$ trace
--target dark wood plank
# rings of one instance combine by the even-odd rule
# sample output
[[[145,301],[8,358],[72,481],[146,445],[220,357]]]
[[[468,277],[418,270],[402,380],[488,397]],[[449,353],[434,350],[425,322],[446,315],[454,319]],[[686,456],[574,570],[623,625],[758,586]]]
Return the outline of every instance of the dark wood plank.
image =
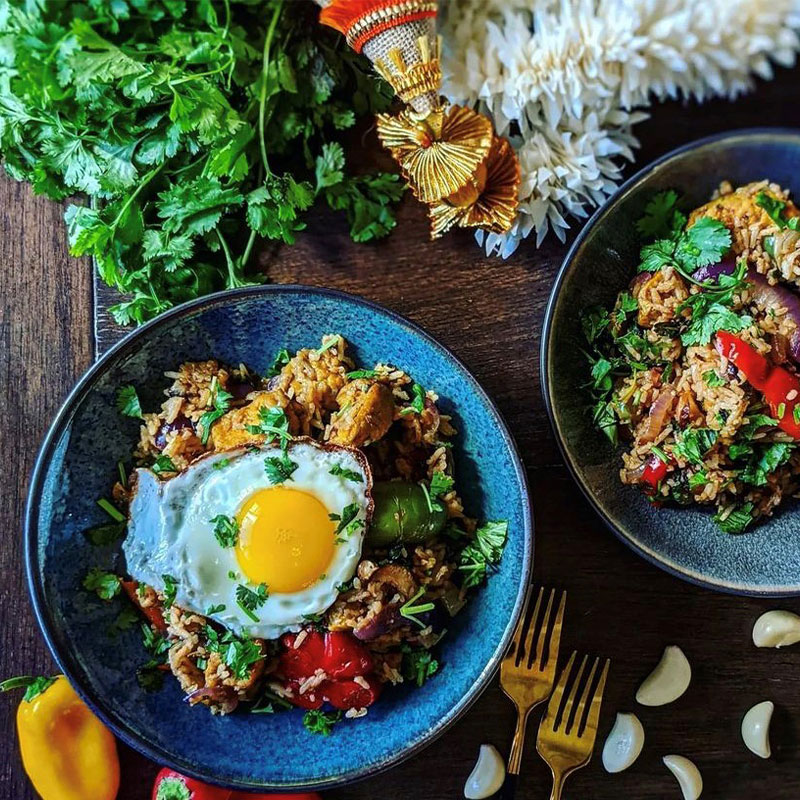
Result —
[[[380,245],[352,246],[340,221],[322,212],[295,248],[268,248],[261,257],[273,280],[335,287],[379,301],[415,320],[453,349],[497,400],[519,444],[531,477],[537,526],[536,579],[569,591],[565,646],[614,658],[601,733],[607,733],[615,710],[632,710],[635,688],[669,642],[683,645],[695,669],[695,683],[681,700],[666,709],[637,710],[648,732],[645,753],[632,771],[613,778],[604,774],[598,759],[571,779],[565,795],[605,800],[675,797],[678,789],[659,761],[666,752],[680,752],[697,760],[706,779],[706,797],[750,800],[757,792],[782,798],[800,790],[797,745],[800,698],[791,679],[800,662],[800,650],[757,651],[749,641],[751,624],[761,610],[776,604],[715,594],[678,581],[636,557],[604,530],[561,467],[539,394],[538,349],[542,315],[551,283],[567,249],[554,241],[537,250],[527,243],[507,262],[485,259],[468,234],[460,233],[429,245],[422,210],[409,200],[401,210],[399,231]],[[0,369],[0,402],[5,422],[0,431],[4,481],[0,502],[2,532],[0,602],[0,676],[52,670],[30,610],[20,556],[20,525],[28,476],[37,446],[57,406],[93,356],[91,265],[68,257],[59,206],[32,197],[27,187],[0,180]],[[437,800],[458,797],[481,742],[490,741],[506,752],[512,731],[513,711],[495,683],[461,722],[425,752],[399,769],[330,795],[347,799]],[[637,130],[644,143],[637,165],[693,138],[731,128],[764,124],[800,125],[800,106],[796,101],[797,72],[785,72],[734,105],[719,101],[703,107],[673,103],[659,107]],[[742,714],[754,702],[769,698],[777,703],[774,761],[762,762],[745,752],[737,732]],[[12,735],[14,702],[0,699],[0,720],[7,734],[0,748],[0,782],[4,796],[28,800],[35,797],[24,777]],[[123,747],[123,800],[147,798],[156,767]],[[549,789],[547,770],[534,753],[530,735],[519,798],[547,797]],[[800,611],[800,602],[780,603]]]

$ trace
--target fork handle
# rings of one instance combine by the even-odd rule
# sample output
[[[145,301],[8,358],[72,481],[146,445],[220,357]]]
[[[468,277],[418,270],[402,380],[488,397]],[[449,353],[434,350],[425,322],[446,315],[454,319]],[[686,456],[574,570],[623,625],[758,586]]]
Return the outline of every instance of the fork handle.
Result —
[[[557,773],[551,769],[553,776],[553,785],[550,797],[550,800],[561,800],[562,789],[563,787],[565,775],[562,773]]]
[[[521,766],[521,762],[525,738],[526,728],[530,709],[523,710],[518,708],[517,720],[509,757],[507,773],[515,776],[519,774]]]

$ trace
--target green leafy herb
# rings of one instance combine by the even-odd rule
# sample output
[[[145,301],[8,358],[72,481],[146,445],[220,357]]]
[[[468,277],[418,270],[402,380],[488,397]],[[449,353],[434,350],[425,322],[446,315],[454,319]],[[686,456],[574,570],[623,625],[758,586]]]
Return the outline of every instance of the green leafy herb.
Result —
[[[329,518],[338,523],[334,532],[335,540],[337,544],[341,543],[352,533],[360,528],[364,525],[363,520],[358,519],[359,507],[357,503],[350,503],[344,507],[340,515],[334,513],[329,514]]]
[[[104,498],[97,500],[97,505],[101,508],[116,522],[125,522],[125,517],[111,502]]]
[[[151,660],[137,668],[136,673],[137,684],[144,690],[150,692],[158,691],[163,687],[165,671],[161,667],[161,663]]]
[[[338,723],[342,719],[342,715],[341,711],[331,712],[327,712],[315,709],[310,709],[303,715],[303,725],[311,733],[327,736],[332,733],[334,725]]]
[[[293,474],[297,469],[299,465],[288,457],[288,454],[284,452],[280,457],[266,457],[264,463],[267,477],[271,484],[280,484],[291,479]]]
[[[38,676],[39,677],[25,676],[17,676],[19,677],[10,678],[0,682],[0,692],[6,692],[24,688],[23,701],[28,703],[44,692],[56,681],[56,677]]]
[[[388,109],[393,94],[386,84],[372,77],[366,59],[352,51],[337,32],[318,27],[312,5],[278,0],[231,2],[155,0],[26,4],[4,14],[0,111],[0,149],[8,175],[32,183],[35,192],[59,201],[82,192],[90,197],[90,205],[69,205],[66,215],[72,254],[94,256],[102,279],[126,296],[112,310],[120,324],[139,323],[175,304],[218,289],[263,281],[252,253],[259,237],[292,243],[316,200],[344,213],[355,241],[364,241],[384,235],[395,225],[391,206],[404,190],[398,175],[351,175],[341,146],[358,119]]]
[[[208,616],[215,614],[221,613],[226,610],[226,604],[215,604],[209,606],[206,610],[205,614]]]
[[[363,478],[361,474],[355,471],[343,467],[339,464],[334,464],[328,472],[332,475],[337,476],[356,483],[363,483]]]
[[[692,464],[702,464],[705,456],[717,441],[718,435],[717,431],[709,428],[689,428],[676,436],[676,443],[673,448],[673,454]]]
[[[425,587],[420,587],[413,597],[400,607],[400,613],[402,617],[416,624],[422,628],[426,627],[426,623],[417,618],[417,615],[432,611],[436,605],[432,602],[416,603],[425,594]]]
[[[91,544],[95,546],[108,546],[119,540],[125,534],[126,528],[126,523],[124,522],[116,522],[106,523],[92,527],[83,532]]]
[[[316,352],[317,356],[321,356],[323,354],[327,351],[335,347],[339,344],[341,340],[341,336],[337,335],[329,336],[328,339]]]
[[[262,406],[259,410],[259,424],[246,426],[247,431],[254,434],[263,434],[266,438],[266,443],[270,443],[276,440],[279,440],[284,451],[292,437],[289,432],[289,420],[285,412],[282,408],[278,407],[266,408]]]
[[[226,457],[217,461],[213,462],[213,470],[220,470],[225,468],[231,463],[231,459]]]
[[[714,370],[705,371],[702,376],[704,381],[709,388],[716,388],[727,384],[726,380],[718,375]]]
[[[116,397],[116,405],[118,410],[122,415],[139,419],[143,419],[143,415],[140,403],[136,389],[131,385],[119,387]],[[0,117],[2,120],[2,113],[0,104]],[[2,101],[0,98],[1,105]]]
[[[244,637],[237,637],[231,631],[227,631],[221,636],[209,625],[205,625],[205,632],[207,641],[206,646],[209,651],[219,653],[236,678],[243,680],[249,677],[253,665],[264,657],[259,645],[251,639]]]
[[[748,502],[726,514],[718,514],[714,516],[714,521],[723,532],[733,534],[741,534],[751,524],[754,518],[753,511],[754,507],[753,503]]]
[[[140,621],[140,614],[134,606],[129,604],[123,608],[109,627],[108,633],[112,638],[121,632],[132,628]]]
[[[778,420],[766,414],[756,413],[749,413],[747,416],[747,422],[740,427],[739,434],[743,439],[751,439],[758,430],[764,427],[773,427],[778,425]]]
[[[212,409],[206,412],[200,417],[199,424],[202,431],[201,440],[203,444],[207,443],[210,433],[211,427],[215,421],[224,415],[230,409],[230,402],[232,395],[221,388],[216,377],[213,377],[211,384]]]
[[[96,567],[92,567],[83,580],[82,584],[85,589],[96,594],[102,600],[109,601],[119,594],[121,587],[119,577],[113,573],[102,570]]]
[[[220,514],[211,519],[210,523],[214,525],[214,534],[216,539],[221,547],[226,548],[234,547],[237,543],[240,530],[239,525],[235,518]]]
[[[426,394],[424,388],[415,382],[412,386],[412,392],[413,398],[410,405],[403,408],[400,412],[401,415],[405,415],[411,413],[421,414],[424,410],[424,406]]]
[[[157,474],[160,474],[166,472],[175,472],[179,471],[170,457],[162,454],[158,456],[152,466],[152,471]]]
[[[506,542],[508,523],[504,521],[486,522],[475,531],[474,538],[462,551],[459,558],[459,568],[465,575],[463,584],[464,588],[472,588],[483,582],[489,567],[499,562]]]
[[[268,587],[262,583],[253,590],[239,583],[236,589],[236,598],[237,604],[252,621],[259,622],[259,618],[254,612],[265,604],[269,596]]]
[[[745,482],[757,486],[763,486],[767,484],[769,475],[788,461],[795,449],[795,444],[786,442],[776,442],[763,447],[759,453],[753,455],[750,461],[739,477]]]
[[[178,583],[174,577],[168,574],[163,574],[161,577],[165,584],[163,592],[163,604],[165,609],[169,609],[175,601]]]
[[[454,485],[454,479],[441,470],[433,471],[430,484],[430,497],[434,501],[447,494],[451,491]],[[441,510],[441,506],[436,504],[438,509]]]
[[[704,486],[708,481],[708,476],[704,469],[702,469],[689,476],[688,481],[689,488],[693,490]]]
[[[793,217],[787,220],[784,216],[784,212],[787,206],[785,202],[773,197],[762,190],[756,197],[756,205],[760,206],[777,225],[780,229],[789,228],[797,231],[800,227],[800,217]]]
[[[439,664],[428,649],[421,648],[415,649],[405,643],[402,647],[403,655],[401,665],[401,673],[405,680],[413,682],[420,687],[439,670]]]
[[[679,234],[686,222],[686,217],[677,208],[679,197],[675,191],[669,190],[655,194],[646,205],[643,217],[636,222],[637,229],[643,237],[657,239],[670,239]]]
[[[293,708],[292,704],[284,698],[267,689],[265,689],[255,703],[250,706],[249,712],[257,714],[262,713],[269,714],[282,712]]]
[[[377,370],[363,369],[362,370],[358,370],[347,373],[345,377],[349,380],[352,380],[364,378],[374,378],[378,376]]]
[[[273,377],[279,374],[284,366],[290,362],[291,356],[289,352],[286,348],[281,348],[276,354],[266,374],[267,379]]]

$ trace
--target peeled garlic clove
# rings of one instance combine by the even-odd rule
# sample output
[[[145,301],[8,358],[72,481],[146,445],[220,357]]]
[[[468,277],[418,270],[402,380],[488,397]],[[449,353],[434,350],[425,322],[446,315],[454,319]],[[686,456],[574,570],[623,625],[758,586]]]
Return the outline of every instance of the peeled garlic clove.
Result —
[[[752,633],[753,643],[758,647],[773,647],[778,648],[794,644],[800,641],[800,616],[785,610],[771,610],[761,615],[755,622]]]
[[[644,731],[640,721],[633,713],[617,713],[615,723],[604,744],[602,755],[602,763],[607,772],[612,773],[620,772],[628,768],[636,761],[642,750],[644,742]]]
[[[505,763],[496,748],[490,744],[485,744],[480,747],[478,759],[465,784],[464,795],[468,800],[481,800],[489,797],[499,791],[505,780]]]
[[[662,759],[665,766],[670,770],[677,780],[681,789],[684,800],[698,800],[701,795],[703,787],[702,777],[698,769],[694,763],[685,757],[678,755],[667,755]]]
[[[758,756],[765,759],[769,758],[771,754],[769,738],[769,728],[775,705],[770,701],[764,701],[751,708],[744,716],[741,726],[741,733],[745,744],[749,750]]]
[[[682,650],[676,646],[667,646],[659,663],[641,685],[636,695],[636,701],[645,706],[661,706],[672,702],[679,698],[687,689],[691,680],[691,667]]]

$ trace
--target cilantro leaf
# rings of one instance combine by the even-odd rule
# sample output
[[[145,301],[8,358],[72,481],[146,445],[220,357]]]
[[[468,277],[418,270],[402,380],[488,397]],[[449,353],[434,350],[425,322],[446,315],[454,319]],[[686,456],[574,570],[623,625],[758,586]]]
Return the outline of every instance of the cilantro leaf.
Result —
[[[678,195],[674,190],[668,190],[655,194],[645,207],[644,215],[636,223],[637,230],[644,238],[669,239],[682,229],[686,222],[686,217],[677,209]]]
[[[271,443],[277,439],[280,440],[282,447],[285,450],[292,437],[289,432],[289,420],[284,410],[279,407],[266,408],[262,406],[259,410],[259,424],[246,426],[247,431],[254,434],[261,434],[265,436],[266,443]]]
[[[331,712],[327,712],[316,709],[310,709],[303,715],[303,726],[311,733],[327,736],[331,734],[335,724],[342,720],[342,711]]]
[[[259,622],[259,619],[254,612],[265,604],[269,596],[269,592],[267,586],[263,583],[253,590],[241,584],[237,585],[236,592],[236,597],[237,605],[244,611],[247,616],[255,622]]]
[[[745,482],[757,486],[765,486],[768,482],[768,476],[777,469],[788,461],[795,449],[795,444],[786,442],[776,442],[768,445],[752,458],[739,477]]]
[[[752,324],[752,316],[734,311],[719,303],[713,303],[697,315],[694,314],[688,329],[681,334],[681,341],[686,346],[708,344],[718,330],[723,330],[735,333],[745,329]]]
[[[688,428],[676,436],[676,442],[673,448],[673,454],[692,464],[702,464],[704,457],[716,443],[718,436],[717,431],[707,428]]]
[[[357,483],[363,483],[363,478],[361,474],[355,471],[343,467],[339,464],[335,464],[329,469],[329,474]]]
[[[212,379],[212,410],[206,412],[200,417],[199,424],[202,431],[201,440],[204,445],[208,442],[211,428],[214,422],[225,414],[230,409],[230,401],[233,396],[220,387],[216,378]]]
[[[239,525],[235,518],[224,515],[217,515],[209,521],[214,525],[214,535],[220,546],[224,548],[234,547],[237,543],[240,530]]]
[[[161,577],[165,584],[163,592],[163,604],[165,609],[169,609],[174,603],[176,596],[178,583],[174,577],[168,574],[163,574]]]
[[[717,525],[723,532],[733,534],[741,534],[751,524],[754,518],[753,511],[754,507],[753,503],[748,502],[728,513],[724,516],[720,513],[714,516],[714,520]]]
[[[299,465],[288,458],[288,454],[284,452],[280,457],[269,457],[265,458],[265,469],[269,482],[274,485],[281,484],[292,479],[292,475],[297,469]]]
[[[732,242],[731,234],[727,227],[718,220],[708,217],[701,217],[691,227],[687,229],[678,241],[678,256],[687,268],[695,269],[717,263],[725,256],[730,249]]]
[[[126,523],[124,522],[116,522],[106,523],[92,527],[86,530],[84,534],[91,544],[95,546],[107,546],[122,538],[126,530]]]
[[[424,406],[426,393],[423,387],[417,383],[412,384],[412,399],[411,404],[401,409],[400,414],[405,415],[411,413],[421,414],[424,410]]]
[[[267,379],[268,378],[274,377],[281,373],[282,368],[290,362],[291,356],[289,352],[286,348],[281,348],[276,354],[266,374]]]
[[[155,460],[151,468],[153,472],[159,475],[165,472],[177,472],[178,470],[171,458],[167,455],[161,454]]]
[[[140,403],[136,389],[131,385],[119,387],[116,397],[116,405],[118,410],[122,415],[140,419],[144,419]]]
[[[465,573],[463,584],[464,588],[471,588],[482,583],[486,576],[489,567],[498,563],[501,559],[507,536],[508,523],[504,521],[485,522],[485,524],[476,529],[473,541],[464,548],[459,557],[459,570]]]
[[[438,672],[439,664],[429,650],[423,648],[415,649],[405,643],[402,647],[403,655],[400,670],[405,680],[414,682],[418,687],[422,687],[426,681]]]
[[[112,599],[119,594],[121,587],[119,578],[116,574],[93,567],[87,574],[82,583],[83,587],[89,591],[94,592],[101,599],[107,601]]]

